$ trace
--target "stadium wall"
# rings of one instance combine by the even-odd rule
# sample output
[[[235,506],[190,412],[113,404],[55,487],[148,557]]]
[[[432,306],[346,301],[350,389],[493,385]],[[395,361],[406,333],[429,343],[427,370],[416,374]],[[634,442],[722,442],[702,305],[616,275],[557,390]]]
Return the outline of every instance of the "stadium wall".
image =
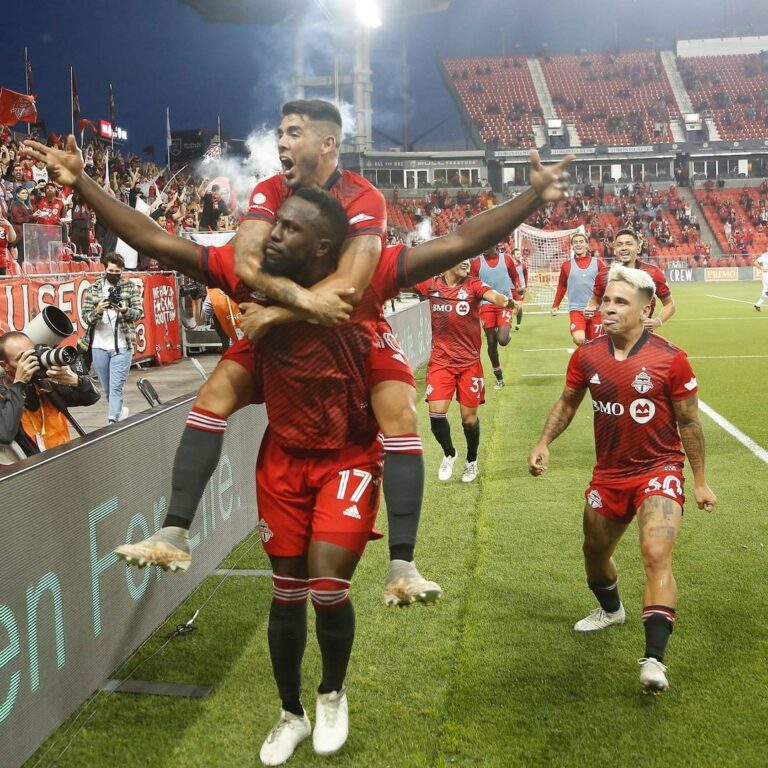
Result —
[[[396,312],[387,317],[388,321],[399,344],[409,361],[414,371],[428,360],[431,347],[431,327],[430,306],[428,301],[420,301]]]
[[[749,281],[762,279],[762,274],[756,267],[745,267],[689,268],[666,268],[664,273],[668,281],[673,283],[686,282],[710,282]]]

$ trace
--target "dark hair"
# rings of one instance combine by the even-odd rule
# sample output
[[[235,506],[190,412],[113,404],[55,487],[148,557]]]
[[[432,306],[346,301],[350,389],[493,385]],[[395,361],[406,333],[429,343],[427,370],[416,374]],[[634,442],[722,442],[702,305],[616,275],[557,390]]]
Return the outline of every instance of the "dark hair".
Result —
[[[318,228],[321,236],[330,240],[334,257],[337,258],[339,249],[347,236],[349,225],[347,214],[341,202],[327,192],[317,187],[301,187],[294,192],[294,196],[305,200],[318,208]]]
[[[333,123],[340,128],[342,127],[342,119],[339,110],[333,103],[318,99],[298,99],[287,102],[282,105],[281,114],[284,117],[295,114],[304,116],[313,121]]]
[[[121,270],[125,268],[125,262],[123,257],[119,254],[115,252],[109,252],[103,256],[101,260],[102,264],[106,267],[110,263],[115,264],[121,268]]]
[[[584,233],[580,232],[576,232],[572,234],[570,238],[570,242],[572,243],[573,239],[578,236],[584,238],[589,244],[589,238]]]
[[[0,361],[7,361],[6,346],[8,341],[21,338],[28,338],[23,332],[15,331],[10,331],[0,336]]]
[[[622,228],[615,234],[614,243],[618,237],[622,235],[629,235],[639,244],[642,242],[640,237],[636,231],[630,228]]]

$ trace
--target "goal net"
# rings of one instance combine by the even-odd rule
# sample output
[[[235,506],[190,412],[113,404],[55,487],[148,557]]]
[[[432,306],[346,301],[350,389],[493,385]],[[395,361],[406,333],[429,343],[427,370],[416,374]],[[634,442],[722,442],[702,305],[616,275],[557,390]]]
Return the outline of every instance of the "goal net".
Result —
[[[526,308],[535,311],[549,311],[556,291],[561,266],[570,256],[570,237],[577,233],[585,234],[585,227],[581,225],[574,229],[547,231],[526,224],[522,224],[514,233],[515,246],[519,248],[528,265],[528,282],[525,300]]]

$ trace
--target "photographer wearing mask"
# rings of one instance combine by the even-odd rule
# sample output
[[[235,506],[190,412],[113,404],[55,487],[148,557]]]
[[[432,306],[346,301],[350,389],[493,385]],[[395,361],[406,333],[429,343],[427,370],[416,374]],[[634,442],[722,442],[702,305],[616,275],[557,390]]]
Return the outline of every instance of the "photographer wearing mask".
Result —
[[[108,422],[113,423],[128,416],[128,409],[123,407],[123,389],[129,373],[136,334],[134,324],[143,317],[143,307],[139,289],[133,282],[121,279],[125,261],[119,254],[109,253],[102,258],[105,265],[105,274],[94,283],[84,297],[83,308],[83,320],[87,327],[85,342],[103,390],[108,397]]]
[[[50,363],[51,350],[41,353],[24,333],[13,331],[0,336],[0,365],[2,372],[0,379],[0,443],[8,444],[14,440],[26,456],[30,456],[70,441],[69,425],[65,413],[67,407],[92,405],[100,399],[88,376],[77,376],[68,365],[42,365]],[[53,350],[54,355],[61,350]]]

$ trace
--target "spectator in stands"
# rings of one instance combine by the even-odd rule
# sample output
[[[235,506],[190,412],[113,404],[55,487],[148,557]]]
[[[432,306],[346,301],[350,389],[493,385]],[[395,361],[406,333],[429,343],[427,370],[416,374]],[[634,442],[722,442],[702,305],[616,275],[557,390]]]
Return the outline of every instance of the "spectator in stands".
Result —
[[[14,228],[11,223],[0,214],[0,276],[5,276],[8,272],[8,268],[12,259],[11,248],[16,241],[17,236]]]
[[[209,179],[205,177],[198,188],[197,192],[202,201],[202,210],[199,223],[202,231],[216,231],[218,228],[218,221],[220,216],[228,216],[230,211],[226,203],[222,198],[220,188],[218,184],[213,184],[208,192],[205,191],[208,186]]]
[[[94,389],[89,377],[76,375],[69,366],[52,366],[44,371],[41,367],[33,342],[22,332],[9,332],[0,337],[0,366],[3,372],[0,378],[0,443],[7,444],[14,442],[24,456],[30,456],[66,443],[70,440],[69,426],[65,415],[67,407],[92,405],[99,400],[99,395]]]
[[[24,260],[23,225],[31,223],[35,221],[31,204],[29,190],[22,185],[16,189],[9,211],[9,218],[16,235],[15,239],[17,255],[17,259],[20,264]]]
[[[132,281],[120,279],[125,265],[123,258],[115,253],[109,253],[104,257],[105,275],[97,279],[85,295],[82,313],[83,319],[87,327],[87,332],[82,343],[91,353],[94,366],[103,389],[108,398],[108,422],[114,423],[127,417],[128,409],[123,406],[123,389],[129,373],[136,334],[134,324],[143,317],[143,306],[139,289]]]
[[[90,250],[90,234],[91,212],[87,204],[83,201],[78,193],[74,192],[72,198],[71,221],[69,236],[77,254],[87,255]]]
[[[45,183],[44,190],[44,196],[39,202],[36,209],[33,214],[36,223],[43,225],[59,225],[65,214],[65,207],[63,202],[57,193],[57,185],[52,181]]]

